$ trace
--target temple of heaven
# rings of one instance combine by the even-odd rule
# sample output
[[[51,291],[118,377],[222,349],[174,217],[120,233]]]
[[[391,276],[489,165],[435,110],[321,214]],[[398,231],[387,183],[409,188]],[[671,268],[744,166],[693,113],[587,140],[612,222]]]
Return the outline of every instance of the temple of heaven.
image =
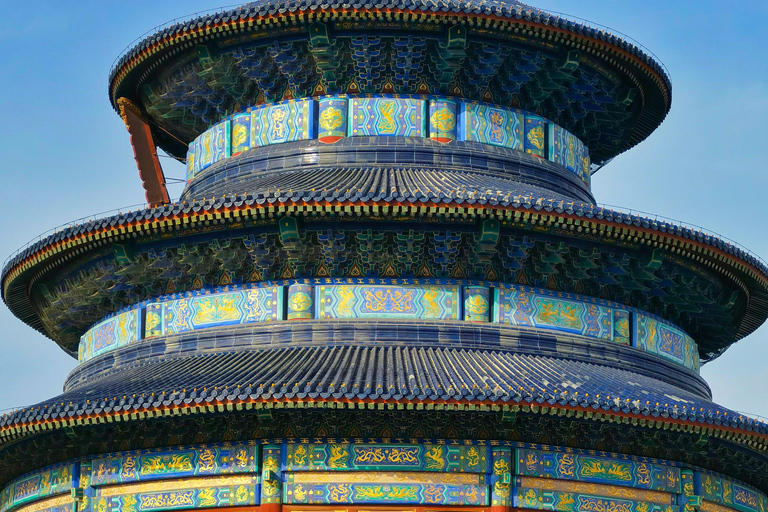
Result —
[[[2,269],[2,299],[15,315],[79,361],[58,397],[0,416],[0,512],[152,512],[220,508],[252,512],[768,512],[768,425],[717,405],[698,369],[762,324],[768,315],[768,270],[756,257],[699,230],[598,207],[589,184],[595,169],[649,137],[671,109],[671,82],[660,64],[637,47],[613,35],[510,0],[382,0],[377,3],[306,0],[263,0],[161,29],[122,55],[109,76],[109,98],[130,135],[148,207],[67,228],[25,248]],[[157,148],[186,162],[187,183],[177,202],[169,198]]]

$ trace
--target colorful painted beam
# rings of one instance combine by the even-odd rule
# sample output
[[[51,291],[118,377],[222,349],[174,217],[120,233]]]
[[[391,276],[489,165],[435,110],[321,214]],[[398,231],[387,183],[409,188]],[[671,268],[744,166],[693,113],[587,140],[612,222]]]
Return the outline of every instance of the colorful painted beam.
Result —
[[[429,442],[394,443],[387,439],[361,439],[354,443],[339,439],[315,439],[313,443],[265,439],[259,440],[103,454],[45,468],[9,483],[0,493],[0,512],[142,512],[240,506],[260,506],[263,511],[283,505],[420,505],[496,507],[565,512],[687,512],[691,502],[705,512],[765,512],[768,497],[756,489],[725,476],[676,463],[621,454],[502,441],[436,440]]]
[[[317,139],[325,143],[333,143],[345,137],[372,136],[392,136],[429,138],[438,142],[469,141],[509,148],[550,160],[576,174],[589,188],[590,180],[590,162],[588,148],[574,135],[548,120],[521,110],[486,104],[439,97],[409,96],[389,96],[363,97],[342,95],[310,99],[291,100],[254,107],[224,119],[199,135],[189,146],[187,154],[187,182],[191,181],[212,165],[253,148],[294,141]]]
[[[600,299],[506,283],[490,283],[494,287],[473,285],[387,284],[395,281],[354,285],[355,279],[346,283],[312,285],[287,282],[263,287],[253,285],[245,288],[201,290],[181,296],[161,297],[105,319],[84,333],[80,342],[78,354],[81,364],[104,353],[143,339],[214,327],[276,321],[300,319],[366,319],[461,320],[469,322],[487,322],[562,332],[634,347],[663,357],[698,372],[699,368],[698,347],[692,338],[672,324],[640,310]]]

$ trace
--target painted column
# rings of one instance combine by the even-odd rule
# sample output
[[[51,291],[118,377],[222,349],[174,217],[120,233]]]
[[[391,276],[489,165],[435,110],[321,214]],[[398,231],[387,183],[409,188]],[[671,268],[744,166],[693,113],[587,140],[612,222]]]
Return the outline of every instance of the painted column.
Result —
[[[696,492],[694,478],[694,472],[691,470],[681,470],[681,483],[682,493],[680,501],[679,499],[680,512],[699,512],[701,504],[701,499],[700,492]]]
[[[279,445],[265,445],[262,450],[261,481],[261,512],[280,512],[282,501],[282,484],[281,461],[281,449]]]
[[[72,493],[74,498],[76,498],[74,512],[91,512],[93,509],[93,503],[95,496],[95,491],[91,484],[92,461],[90,461],[80,463],[80,470],[78,488]]]
[[[288,292],[287,309],[288,311],[287,316],[288,320],[299,319],[310,319],[314,318],[314,286],[302,284],[294,284],[289,286]]]
[[[490,307],[490,290],[488,287],[474,286],[466,286],[464,289],[464,320],[474,322],[489,322]]]
[[[497,447],[492,450],[492,460],[493,458],[492,473],[490,483],[492,487],[491,494],[491,512],[508,512],[512,505],[512,452],[510,447]]]

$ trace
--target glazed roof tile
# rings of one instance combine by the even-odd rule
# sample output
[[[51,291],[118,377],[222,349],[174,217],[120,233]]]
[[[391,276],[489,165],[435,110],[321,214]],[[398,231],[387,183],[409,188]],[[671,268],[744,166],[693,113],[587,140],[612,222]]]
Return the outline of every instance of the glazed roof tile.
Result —
[[[219,405],[226,402],[303,401],[464,402],[503,405],[558,407],[609,414],[623,414],[650,420],[677,420],[705,427],[737,429],[768,436],[768,425],[730,410],[665,382],[625,370],[579,361],[501,351],[397,346],[336,346],[257,350],[170,358],[150,362],[110,373],[98,380],[32,407],[0,416],[0,431],[30,423],[91,415],[137,412],[161,408]]]
[[[359,174],[360,181],[357,185],[347,182],[343,189],[331,188],[328,182],[329,174],[323,174],[322,181],[325,185],[322,190],[296,192],[295,182],[289,187],[271,189],[256,193],[248,193],[174,203],[162,206],[131,211],[67,227],[29,245],[7,260],[2,272],[5,277],[11,269],[43,248],[71,238],[104,229],[130,225],[140,221],[168,219],[178,215],[197,213],[211,213],[225,209],[271,205],[285,202],[317,200],[324,201],[371,201],[377,198],[387,202],[392,197],[404,202],[437,202],[441,193],[444,197],[440,203],[453,203],[457,206],[485,208],[504,207],[527,210],[533,213],[553,213],[622,224],[677,236],[702,243],[731,255],[753,266],[764,276],[768,276],[768,266],[754,255],[715,236],[671,222],[618,211],[587,203],[577,203],[570,199],[564,199],[548,191],[542,193],[539,187],[514,184],[509,180],[504,180],[507,191],[503,192],[490,186],[484,191],[480,191],[476,181],[471,185],[475,192],[445,190],[439,185],[446,177],[433,172],[408,171],[413,175],[430,181],[437,180],[430,192],[386,188],[384,192],[369,189],[358,196],[357,187],[362,188],[368,176],[364,173]],[[466,182],[477,179],[477,175],[467,174]],[[355,173],[360,171],[345,169],[345,172]],[[393,170],[395,176],[404,171]],[[392,175],[388,171],[386,180]],[[490,178],[489,185],[493,183],[494,179]]]
[[[466,1],[454,0],[380,0],[376,2],[359,0],[353,1],[341,0],[265,0],[249,3],[237,8],[206,15],[181,23],[177,23],[164,28],[146,37],[124,54],[112,69],[109,79],[111,84],[118,71],[135,56],[168,38],[176,36],[194,28],[211,27],[219,23],[237,20],[317,10],[351,9],[358,10],[395,10],[418,11],[437,13],[454,13],[479,16],[484,15],[496,16],[512,20],[522,20],[565,30],[612,44],[639,58],[662,76],[669,87],[670,80],[661,65],[635,45],[616,36],[601,28],[596,28],[553,15],[541,10],[516,1],[482,0]]]

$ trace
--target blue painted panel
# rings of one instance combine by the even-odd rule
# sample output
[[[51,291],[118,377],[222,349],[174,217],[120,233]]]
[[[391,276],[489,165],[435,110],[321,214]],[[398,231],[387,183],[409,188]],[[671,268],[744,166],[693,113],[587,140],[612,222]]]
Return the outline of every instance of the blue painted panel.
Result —
[[[426,104],[424,100],[409,98],[355,98],[350,101],[348,120],[348,136],[388,136],[425,137]]]
[[[523,115],[510,109],[475,103],[463,102],[459,121],[464,140],[505,147],[523,151]]]
[[[289,101],[277,104],[260,107],[251,111],[251,134],[250,147],[257,147],[272,144],[312,139],[315,135],[313,118],[314,100],[307,99],[299,101]]]

